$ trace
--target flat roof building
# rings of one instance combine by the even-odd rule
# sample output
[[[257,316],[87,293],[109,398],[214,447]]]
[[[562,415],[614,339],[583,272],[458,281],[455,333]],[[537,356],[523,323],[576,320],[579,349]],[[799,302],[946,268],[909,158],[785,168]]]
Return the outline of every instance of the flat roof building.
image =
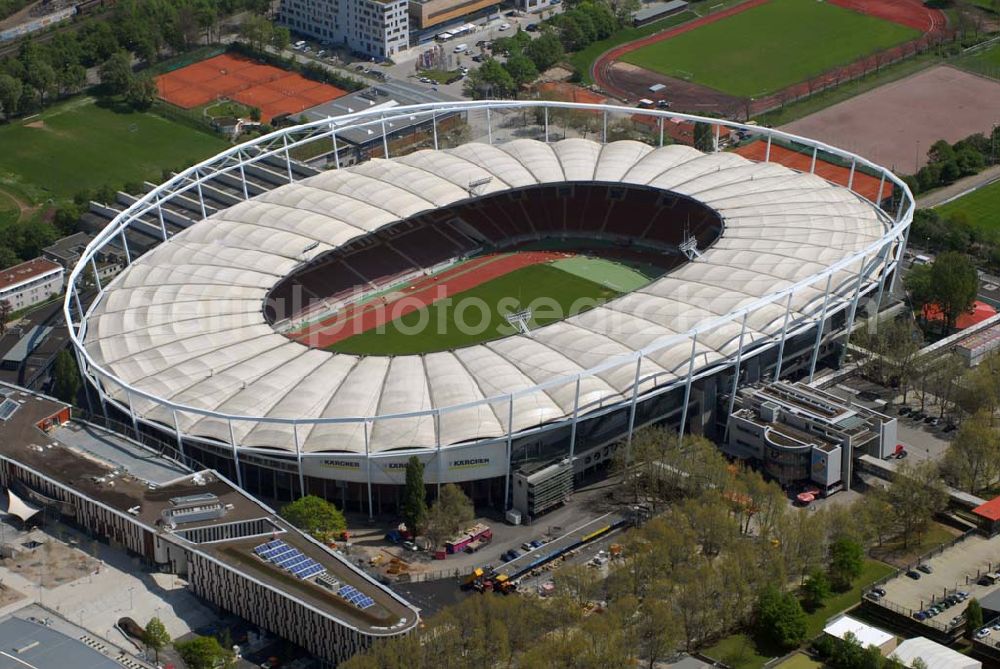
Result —
[[[844,641],[849,633],[864,649],[873,646],[879,649],[883,656],[887,656],[896,646],[896,636],[883,630],[846,615],[843,615],[827,624],[823,631],[826,635]]]
[[[325,44],[344,44],[353,52],[368,58],[383,60],[391,57],[407,47],[409,36],[409,15],[407,9],[407,0],[280,0],[279,20],[296,33],[311,37]]]
[[[71,667],[75,669],[121,669],[122,664],[81,642],[47,626],[19,618],[13,617],[0,622],[0,648],[5,652],[0,652],[0,669],[67,669]]]
[[[204,599],[298,645],[334,665],[369,646],[376,639],[410,632],[419,621],[418,611],[336,553],[288,524],[276,513],[214,471],[185,471],[165,481],[180,466],[174,463],[147,479],[123,463],[106,461],[102,455],[113,452],[102,443],[88,444],[88,429],[75,429],[73,446],[59,440],[71,418],[69,406],[11,386],[0,386],[8,401],[19,404],[7,420],[0,422],[0,482],[27,506],[50,509],[92,533],[107,537],[151,565],[186,578],[190,590]],[[282,556],[266,554],[262,547],[273,541],[282,544]],[[142,450],[136,443],[127,448]]]
[[[767,475],[785,485],[808,480],[822,487],[822,492],[827,493],[840,489],[851,480],[853,458],[865,454],[880,458],[893,451],[896,443],[896,419],[801,383],[776,382],[770,384],[747,387],[738,392],[736,408],[729,418],[728,439],[722,449],[732,456],[760,463]]]
[[[40,257],[0,271],[0,301],[8,301],[15,312],[42,302],[62,291],[64,278],[64,267],[45,258]]]

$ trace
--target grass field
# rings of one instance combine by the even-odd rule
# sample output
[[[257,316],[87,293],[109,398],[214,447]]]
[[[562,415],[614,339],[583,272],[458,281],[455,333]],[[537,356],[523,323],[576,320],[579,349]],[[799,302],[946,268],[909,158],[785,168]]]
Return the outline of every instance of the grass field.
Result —
[[[381,328],[351,336],[329,347],[332,351],[364,355],[401,355],[426,353],[462,347],[514,334],[515,330],[506,322],[505,315],[530,306],[533,314],[528,326],[532,329],[567,317],[648,283],[649,279],[635,271],[603,258],[573,258],[568,271],[557,266],[560,262],[528,266],[401,317]]]
[[[819,662],[814,660],[804,653],[797,653],[780,663],[775,665],[775,669],[820,669],[823,665]]]
[[[996,44],[988,48],[955,58],[953,64],[961,68],[971,72],[996,79],[1000,79],[1000,44]]]
[[[916,38],[918,31],[890,22],[863,15],[834,5],[813,0],[772,0],[767,3],[720,21],[654,44],[625,55],[622,60],[671,76],[683,77],[723,92],[742,97],[756,97],[777,91],[882,49]]]
[[[697,18],[692,11],[684,11],[674,15],[639,28],[629,27],[620,29],[606,39],[592,43],[585,48],[570,55],[569,60],[574,67],[581,75],[583,84],[592,84],[591,68],[595,60],[606,51],[621,44],[627,43],[654,34]]]
[[[959,213],[965,213],[973,225],[983,230],[1000,231],[1000,182],[994,182],[935,209],[943,218]]]
[[[14,200],[6,193],[0,190],[0,226],[11,224],[17,222],[20,214],[20,209]]]
[[[200,160],[221,150],[228,145],[220,137],[169,121],[153,114],[136,112],[122,113],[97,106],[93,98],[79,97],[54,106],[27,121],[0,127],[0,180],[11,179],[36,201],[52,198],[65,199],[82,190],[95,188],[107,184],[120,185],[126,182],[148,180],[159,181],[163,168],[176,168]]]
[[[860,603],[861,595],[873,582],[893,572],[893,568],[885,563],[872,559],[866,559],[860,576],[856,579],[854,587],[844,593],[834,593],[821,607],[807,615],[806,620],[807,628],[806,639],[813,639],[821,633],[828,620],[835,615]],[[721,661],[735,669],[759,669],[772,659],[781,655],[785,651],[760,648],[747,634],[740,633],[729,636],[702,650],[703,654],[713,659]],[[804,655],[793,657],[778,666],[782,669],[815,669],[818,665]]]

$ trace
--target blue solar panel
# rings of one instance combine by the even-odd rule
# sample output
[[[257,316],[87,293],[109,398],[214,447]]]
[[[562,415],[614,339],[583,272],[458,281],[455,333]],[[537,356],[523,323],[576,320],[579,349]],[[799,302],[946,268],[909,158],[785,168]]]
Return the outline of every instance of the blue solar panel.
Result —
[[[362,609],[366,609],[374,605],[374,601],[372,598],[365,596],[359,603],[359,607]]]
[[[290,546],[284,545],[266,551],[260,555],[261,557],[267,560],[273,561],[283,555],[293,550]]]
[[[295,563],[299,559],[305,557],[297,550],[293,549],[293,551],[287,555],[284,556],[279,560],[275,563],[280,567],[287,569]]]

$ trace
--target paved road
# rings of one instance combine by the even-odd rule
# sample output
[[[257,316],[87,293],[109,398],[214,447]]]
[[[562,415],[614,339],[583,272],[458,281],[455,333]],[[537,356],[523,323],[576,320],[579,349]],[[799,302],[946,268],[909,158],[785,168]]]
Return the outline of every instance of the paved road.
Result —
[[[1000,179],[1000,164],[986,169],[978,174],[963,178],[946,187],[940,188],[917,198],[917,208],[928,208],[935,207],[947,201],[965,193],[980,188]]]

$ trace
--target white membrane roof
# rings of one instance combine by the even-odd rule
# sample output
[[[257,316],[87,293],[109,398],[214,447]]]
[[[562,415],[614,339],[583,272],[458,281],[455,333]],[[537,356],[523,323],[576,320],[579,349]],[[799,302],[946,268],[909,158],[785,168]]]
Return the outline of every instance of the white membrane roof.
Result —
[[[590,368],[681,333],[813,275],[881,238],[888,228],[874,206],[841,186],[774,164],[754,163],[731,153],[704,154],[686,146],[653,147],[630,140],[603,145],[579,138],[550,144],[524,139],[498,145],[468,144],[449,150],[420,152],[320,174],[230,207],[196,224],[138,259],[116,278],[88,318],[85,346],[97,364],[132,387],[173,403],[231,415],[292,419],[371,417],[461,407],[433,415],[353,422],[292,426],[241,420],[232,424],[239,445],[304,451],[365,452],[375,453],[406,447],[435,447],[501,436],[624,400],[634,387],[634,361],[582,377],[576,408],[576,376]],[[274,331],[263,317],[262,303],[270,288],[302,263],[402,218],[467,199],[469,181],[492,176],[479,195],[563,180],[648,185],[687,195],[715,210],[724,222],[724,233],[703,255],[644,287],[591,310],[536,330],[531,338],[519,335],[451,351],[418,356],[360,357],[310,349]],[[642,391],[686,375],[692,345],[686,340],[652,352],[642,365]],[[698,335],[696,369],[732,355],[739,343],[739,320]],[[230,442],[228,420],[178,411],[178,425],[187,434]],[[750,314],[744,347],[781,331],[785,302]],[[826,277],[792,297],[792,323],[821,312]],[[132,395],[132,409],[140,416],[174,427],[173,413],[158,402]],[[832,291],[850,296],[857,282],[854,268],[833,276]],[[123,389],[107,382],[107,393],[127,404]],[[508,394],[525,392],[514,399],[513,424],[508,426]]]

